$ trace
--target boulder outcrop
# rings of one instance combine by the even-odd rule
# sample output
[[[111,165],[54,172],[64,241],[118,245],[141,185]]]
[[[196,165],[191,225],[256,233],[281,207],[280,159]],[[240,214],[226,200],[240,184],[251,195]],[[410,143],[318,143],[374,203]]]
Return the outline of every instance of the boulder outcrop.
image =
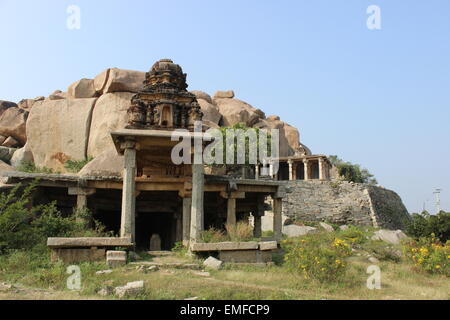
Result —
[[[92,116],[92,120],[90,126],[89,142],[87,152],[88,156],[96,157],[106,150],[114,148],[114,145],[109,132],[122,129],[127,125],[127,112],[133,93],[127,92],[116,92],[114,93],[108,93],[101,96],[96,103]]]
[[[18,166],[20,162],[34,160],[37,166],[44,166],[63,171],[63,163],[69,159],[80,160],[89,156],[98,157],[108,150],[113,149],[113,143],[109,132],[123,128],[127,123],[127,113],[132,96],[142,88],[146,72],[111,68],[102,72],[93,79],[81,79],[70,85],[66,92],[56,90],[46,98],[23,99],[18,104],[7,101],[0,101],[0,145],[5,144],[20,148],[13,160],[13,166]],[[282,121],[278,116],[265,117],[264,112],[243,101],[236,99],[234,91],[217,91],[212,98],[209,94],[202,91],[195,90],[191,92],[196,96],[204,116],[203,120],[206,128],[216,128],[243,123],[247,126],[268,129],[276,128],[280,130],[280,156],[292,155],[300,144],[298,130]],[[25,148],[21,148],[27,143],[27,139],[31,141]]]
[[[243,101],[237,99],[229,98],[216,98],[212,101],[217,105],[219,111],[222,115],[223,119],[223,126],[232,126],[239,123],[243,123],[247,126],[251,127],[255,124],[261,119],[265,119],[265,114],[260,110]]]
[[[4,112],[5,111],[10,108],[15,108],[19,106],[16,103],[8,101],[0,100],[0,117]]]
[[[28,112],[24,110],[17,107],[8,107],[0,116],[0,135],[7,137],[11,137],[18,141],[20,144],[24,145],[27,139],[26,134],[26,124],[28,116]]]
[[[97,99],[92,97],[91,99],[70,99],[48,100],[36,103],[31,110],[27,125],[27,135],[29,146],[34,158],[35,165],[64,171],[64,162],[70,159],[75,160],[82,160],[86,158],[86,153],[92,113],[92,110]]]
[[[202,99],[206,101],[211,104],[213,103],[212,99],[210,95],[202,91],[194,90],[190,92],[195,95],[197,99]]]
[[[123,156],[118,154],[115,148],[113,149],[105,150],[82,168],[78,174],[81,176],[91,176],[114,177],[121,177],[123,169],[123,165],[124,161]]]
[[[219,123],[222,118],[222,116],[217,107],[211,103],[210,104],[207,100],[196,98],[199,100],[197,100],[200,106],[203,113],[203,121],[209,121],[215,124],[219,124]]]
[[[67,92],[68,96],[68,98],[92,98],[96,96],[96,91],[94,85],[94,80],[92,79],[81,79],[70,85]]]
[[[132,92],[136,93],[140,89],[142,88],[145,77],[145,72],[136,71],[120,69],[116,68],[108,69],[97,76],[94,80],[94,87],[97,93],[102,94],[116,92]]]
[[[12,156],[10,160],[11,165],[15,168],[19,167],[22,164],[26,162],[34,162],[34,160],[33,155],[28,143],[25,146],[15,151]]]

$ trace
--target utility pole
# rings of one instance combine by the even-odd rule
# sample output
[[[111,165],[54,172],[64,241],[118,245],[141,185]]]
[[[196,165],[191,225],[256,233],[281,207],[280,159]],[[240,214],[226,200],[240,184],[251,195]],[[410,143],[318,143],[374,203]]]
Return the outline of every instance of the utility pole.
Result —
[[[423,212],[426,211],[426,204],[428,203],[429,199],[425,199],[427,200],[423,201]]]
[[[437,188],[435,191],[436,192],[432,192],[436,195],[436,208],[437,214],[441,211],[440,200],[440,194],[442,190],[442,189]]]

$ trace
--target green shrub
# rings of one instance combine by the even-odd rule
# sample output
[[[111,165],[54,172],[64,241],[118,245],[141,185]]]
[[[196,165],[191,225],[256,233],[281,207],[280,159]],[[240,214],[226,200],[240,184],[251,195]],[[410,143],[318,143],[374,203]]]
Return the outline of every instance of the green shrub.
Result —
[[[212,243],[219,242],[227,241],[228,239],[224,231],[216,229],[212,227],[207,230],[204,230],[201,234],[201,238],[202,242],[208,243]]]
[[[52,169],[44,166],[45,167],[39,167],[34,164],[34,162],[28,161],[24,161],[17,167],[17,171],[19,171],[29,173],[42,173],[49,174],[58,173],[60,172],[56,172]]]
[[[386,242],[379,240],[375,241],[369,241],[364,244],[363,248],[369,253],[373,256],[381,261],[391,261],[396,263],[401,261],[401,251],[394,247],[389,245],[388,246]]]
[[[432,273],[443,274],[450,277],[450,240],[445,245],[436,238],[422,238],[418,240],[411,240],[404,245],[404,252],[406,257],[414,264],[416,268]]]
[[[184,256],[186,255],[188,251],[186,247],[184,246],[182,241],[178,241],[180,242],[176,242],[174,246],[171,250],[171,251],[175,253],[179,256]]]
[[[87,159],[81,160],[68,160],[64,163],[64,167],[70,172],[77,173],[88,163],[93,160],[93,157],[88,157]]]
[[[425,211],[419,214],[413,214],[411,220],[407,223],[406,230],[407,234],[417,240],[424,237],[432,238],[433,236],[437,238],[442,242],[450,241],[450,213],[441,211],[438,215],[431,215]]]
[[[0,253],[9,250],[26,249],[45,244],[48,237],[92,236],[100,236],[107,235],[104,227],[98,221],[92,220],[92,227],[87,226],[85,219],[77,219],[76,214],[65,218],[57,209],[54,203],[32,207],[29,200],[38,182],[34,182],[21,191],[21,186],[17,185],[9,193],[0,193]],[[83,215],[90,215],[87,209],[84,209]]]
[[[290,271],[303,274],[305,278],[310,278],[318,280],[322,282],[332,282],[339,281],[344,275],[347,268],[346,257],[350,256],[351,252],[351,247],[346,241],[336,237],[331,234],[313,234],[300,239],[290,239],[282,241],[282,246],[286,253],[284,258],[285,264]]]
[[[331,155],[328,157],[333,166],[335,166],[341,179],[357,183],[365,183],[373,185],[377,185],[377,180],[375,179],[373,174],[372,174],[366,169],[357,164],[354,164],[350,162],[346,162],[342,160],[335,155]]]
[[[367,240],[367,236],[366,232],[364,232],[357,227],[353,226],[349,226],[347,230],[341,230],[337,232],[339,237],[343,239],[352,244],[361,244],[366,242]]]

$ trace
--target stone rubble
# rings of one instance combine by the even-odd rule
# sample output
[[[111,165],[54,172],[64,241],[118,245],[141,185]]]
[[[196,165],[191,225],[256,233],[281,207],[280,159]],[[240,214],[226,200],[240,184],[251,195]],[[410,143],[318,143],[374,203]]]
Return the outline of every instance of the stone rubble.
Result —
[[[207,268],[218,270],[222,267],[223,262],[222,261],[215,258],[211,256],[210,255],[203,263],[203,265]]]
[[[124,286],[116,287],[114,290],[115,295],[120,298],[135,296],[143,292],[144,290],[144,282],[145,281],[141,280],[139,281],[129,282]]]

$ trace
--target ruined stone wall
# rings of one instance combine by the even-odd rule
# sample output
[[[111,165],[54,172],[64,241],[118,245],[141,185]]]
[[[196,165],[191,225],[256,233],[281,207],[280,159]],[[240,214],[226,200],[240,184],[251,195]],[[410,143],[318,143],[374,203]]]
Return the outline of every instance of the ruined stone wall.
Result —
[[[367,225],[392,229],[403,229],[405,220],[409,219],[409,215],[401,199],[395,192],[379,187],[342,181],[287,181],[286,185],[288,193],[286,197],[283,201],[283,214],[296,220],[313,221],[327,221],[340,224]]]

